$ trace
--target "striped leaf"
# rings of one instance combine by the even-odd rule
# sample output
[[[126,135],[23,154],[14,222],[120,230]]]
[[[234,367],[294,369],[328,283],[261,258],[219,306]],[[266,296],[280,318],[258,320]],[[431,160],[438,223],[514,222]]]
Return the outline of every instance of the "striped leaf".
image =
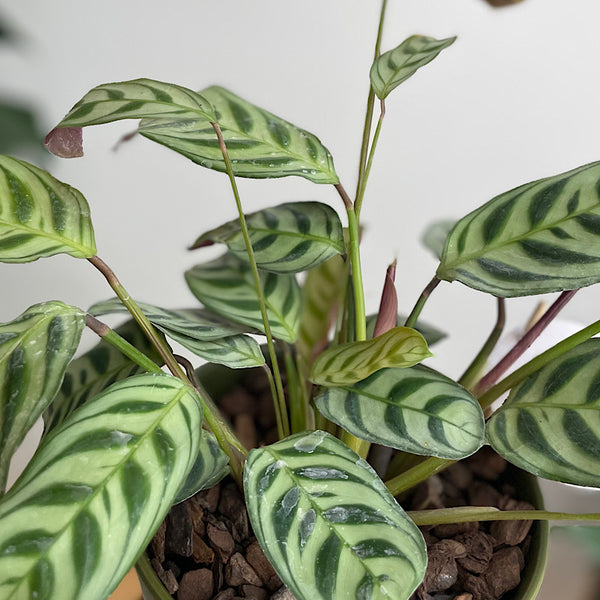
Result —
[[[270,446],[251,451],[245,468],[244,485],[249,516],[258,541],[281,578],[298,600],[344,600],[350,598],[376,600],[407,600],[423,578],[427,559],[424,541],[418,529],[399,506],[369,465],[340,441],[325,432],[317,431],[307,434],[298,434]]]
[[[144,373],[143,369],[129,359],[119,350],[101,339],[96,346],[69,364],[64,376],[59,392],[43,414],[44,422],[44,436],[60,424],[77,408],[85,403],[116,382],[134,375]],[[161,360],[158,354],[134,320],[129,320],[114,331],[159,364]]]
[[[263,327],[258,300],[249,268],[230,254],[226,254],[215,260],[192,268],[185,273],[187,283],[194,295],[208,308],[229,319],[263,331]],[[301,292],[295,277],[291,274],[278,274],[261,272],[261,281],[269,316],[269,321],[273,335],[277,338],[289,342],[294,342],[297,336],[301,304]]]
[[[174,501],[175,504],[182,502],[200,491],[214,486],[222,479],[229,474],[228,457],[221,449],[214,435],[209,430],[204,430],[201,438],[198,455],[194,464],[183,485],[178,492]]]
[[[163,374],[134,377],[118,383],[76,412],[44,442],[21,477],[0,503],[0,599],[23,600],[34,598],[49,600],[104,600],[119,582],[144,548],[166,514],[197,456],[201,432],[202,409],[200,400],[192,389],[173,377]]]
[[[55,396],[61,384],[67,366],[78,346],[85,322],[83,313],[80,309],[57,302],[47,302],[32,306],[14,321],[0,325],[0,491],[4,489],[10,459],[25,435]]]
[[[298,175],[316,183],[339,183],[331,155],[317,137],[250,103],[224,88],[213,86],[200,92],[214,107],[236,175],[241,177],[268,178]],[[213,128],[206,118],[197,118],[189,120],[163,118],[154,120],[143,120],[138,130],[140,134],[182,154],[200,165],[223,172],[225,165]]]
[[[82,127],[107,123],[125,119],[160,118],[167,118],[178,121],[202,118],[215,121],[215,114],[213,108],[208,100],[198,93],[184,87],[173,84],[143,78],[129,81],[102,84],[92,89],[78,102],[73,107],[57,126],[57,128],[67,128]]]
[[[435,59],[442,50],[448,47],[455,41],[456,37],[439,40],[426,36],[414,35],[405,40],[393,50],[386,52],[376,59],[371,68],[370,74],[371,84],[376,95],[381,99],[386,98],[392,90],[414,74],[418,69]]]
[[[258,268],[273,272],[284,273],[305,271],[314,267],[335,255],[344,253],[345,249],[342,226],[337,213],[328,205],[317,202],[296,202],[283,204],[247,215],[246,220]],[[200,236],[194,243],[192,248],[197,248],[217,243],[226,243],[230,252],[246,263],[248,259],[239,221],[235,219]]]
[[[539,180],[519,187],[497,197],[459,221],[450,234],[437,273],[438,277],[450,281],[457,280],[471,287],[503,297],[521,296],[579,288],[600,281],[600,161],[581,167],[560,175]]]
[[[80,192],[54,178],[45,171],[27,163],[7,156],[0,155],[0,262],[15,263],[31,262],[40,258],[65,253],[77,258],[87,258],[95,255],[96,250],[88,203]]]
[[[431,346],[445,338],[447,334],[427,323],[425,323],[419,320],[414,327],[424,338],[428,346]],[[372,338],[378,314],[371,314],[366,317],[366,327],[367,339]],[[400,326],[406,323],[407,315],[401,315],[399,314],[397,318],[397,325]]]
[[[431,356],[423,336],[414,329],[403,327],[396,327],[371,340],[341,344],[326,350],[319,355],[313,364],[310,379],[313,383],[329,386],[341,386],[355,383],[364,379],[380,369],[387,367],[407,367],[412,366]]]
[[[541,477],[584,486],[600,487],[600,339],[591,339],[551,362],[512,390],[508,399],[489,421],[487,431],[488,439],[496,451],[514,464]]]
[[[359,438],[415,454],[435,456],[448,459],[458,459],[471,455],[483,445],[485,432],[483,413],[477,401],[463,388],[450,379],[433,370],[420,365],[404,369],[381,369],[361,382],[337,388],[322,388],[315,400],[317,407],[324,416]]]
[[[235,333],[244,329],[240,326],[229,322],[203,309],[189,309],[169,310],[143,303],[138,303],[141,309],[155,326],[166,335],[192,352],[208,361],[226,365],[231,368],[245,368],[264,365],[265,361],[258,342],[249,336]],[[99,315],[107,313],[127,313],[127,310],[117,298],[92,305],[90,309],[91,314]]]

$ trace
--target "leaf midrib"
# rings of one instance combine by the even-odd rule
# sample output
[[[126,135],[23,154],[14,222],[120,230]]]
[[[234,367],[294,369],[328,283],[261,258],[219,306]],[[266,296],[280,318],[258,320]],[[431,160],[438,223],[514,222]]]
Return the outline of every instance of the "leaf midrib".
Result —
[[[154,432],[161,422],[177,404],[182,396],[191,390],[184,387],[179,390],[174,398],[166,405],[164,410],[160,410],[161,416],[155,422],[139,439],[130,446],[131,450],[111,469],[109,473],[102,481],[102,485],[97,486],[96,490],[87,498],[82,502],[67,523],[55,533],[52,542],[38,556],[30,568],[22,576],[20,581],[12,590],[18,590],[26,581],[29,575],[39,562],[48,555],[51,549],[62,537],[69,528],[73,526],[73,523],[76,519],[100,493],[102,493],[108,484],[107,480],[111,479],[116,476],[117,472],[131,457],[138,449],[141,444]]]

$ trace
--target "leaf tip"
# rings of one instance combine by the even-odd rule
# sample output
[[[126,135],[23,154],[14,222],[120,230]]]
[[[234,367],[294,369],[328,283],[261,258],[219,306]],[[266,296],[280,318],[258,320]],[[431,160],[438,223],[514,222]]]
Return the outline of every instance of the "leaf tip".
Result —
[[[56,127],[45,138],[44,143],[47,149],[53,154],[61,158],[74,158],[84,156],[83,147],[82,127]]]

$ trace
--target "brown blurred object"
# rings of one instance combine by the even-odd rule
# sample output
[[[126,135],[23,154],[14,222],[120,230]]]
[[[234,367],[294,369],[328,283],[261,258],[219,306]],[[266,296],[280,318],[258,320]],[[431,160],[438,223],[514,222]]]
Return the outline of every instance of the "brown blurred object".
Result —
[[[496,7],[501,7],[510,5],[518,3],[522,1],[523,0],[486,0],[489,5]]]
[[[135,570],[131,569],[114,592],[110,595],[108,600],[142,600],[142,594],[139,582]]]

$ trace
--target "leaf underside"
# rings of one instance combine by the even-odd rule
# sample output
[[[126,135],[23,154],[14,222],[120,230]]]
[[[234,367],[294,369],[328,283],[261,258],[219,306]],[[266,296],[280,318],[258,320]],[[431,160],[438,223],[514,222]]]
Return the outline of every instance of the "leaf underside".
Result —
[[[591,339],[551,362],[545,367],[532,375],[511,391],[509,398],[488,422],[487,436],[494,449],[512,463],[530,472],[542,477],[583,486],[600,487],[600,339]]]
[[[437,274],[438,278],[450,281],[457,280],[471,287],[502,297],[510,297],[545,293],[580,288],[600,281],[600,162],[596,162],[559,175],[532,182],[500,195],[459,221],[449,235]]]
[[[76,412],[48,437],[15,485],[0,503],[0,598],[15,600],[38,598],[49,600],[104,600],[117,585],[145,547],[170,507],[197,455],[202,421],[201,403],[192,389],[173,377],[161,373],[134,377],[118,383]]]
[[[54,178],[45,171],[25,162],[6,156],[0,155],[0,262],[15,263],[22,263],[34,261],[40,258],[65,253],[77,258],[88,258],[95,255],[96,250],[88,203],[80,192]]]
[[[322,388],[315,399],[316,406],[324,416],[359,438],[415,454],[435,456],[450,459],[458,459],[471,455],[483,445],[485,428],[483,414],[477,401],[463,388],[448,378],[428,368],[419,365],[409,368],[382,369],[354,385],[332,388]]]
[[[424,576],[426,561],[425,545],[419,530],[403,511],[368,464],[337,439],[321,430],[306,434],[298,434],[270,446],[252,451],[246,464],[244,485],[250,519],[258,540],[279,575],[298,600],[340,600],[350,598],[377,600],[407,600]]]

